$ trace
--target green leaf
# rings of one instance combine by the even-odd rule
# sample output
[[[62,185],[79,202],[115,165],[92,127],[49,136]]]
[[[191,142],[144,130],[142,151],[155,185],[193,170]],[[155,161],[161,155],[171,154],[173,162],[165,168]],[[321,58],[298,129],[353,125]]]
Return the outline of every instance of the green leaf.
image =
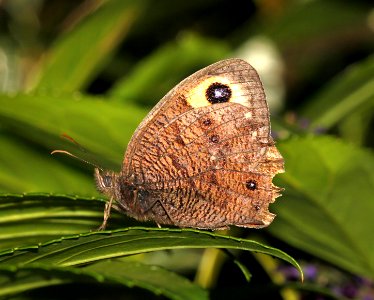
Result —
[[[51,150],[62,148],[72,151],[76,151],[76,147],[62,140],[60,135],[66,133],[71,136],[86,148],[100,156],[100,161],[112,167],[120,165],[125,147],[137,125],[145,115],[146,111],[131,105],[124,107],[118,104],[106,102],[99,98],[77,95],[52,96],[35,94],[20,94],[15,96],[0,95],[0,124],[26,140],[30,140]]]
[[[130,288],[135,287],[146,289],[158,295],[163,295],[172,299],[208,299],[208,292],[183,277],[159,267],[146,265],[139,262],[114,260],[112,261],[104,261],[91,265],[82,268],[56,267],[45,265],[32,264],[25,267],[11,268],[0,268],[0,281],[2,288],[0,291],[0,296],[6,296],[18,294],[24,291],[28,291],[34,288],[72,282],[79,282],[86,283],[92,281],[102,284],[113,285],[113,284],[120,285]]]
[[[88,198],[73,196],[64,196],[45,194],[9,195],[0,195],[0,225],[2,230],[0,232],[0,250],[3,250],[14,247],[21,247],[32,244],[36,244],[58,238],[62,235],[70,235],[91,230],[97,228],[102,223],[104,206],[103,201],[97,201],[92,198]],[[119,219],[123,221],[124,217],[114,213],[109,224],[115,223]]]
[[[93,178],[93,167],[61,155],[50,156],[51,151],[57,149],[67,150],[88,161],[107,169],[119,170],[122,161],[125,148],[139,122],[147,112],[131,105],[124,107],[118,104],[105,102],[102,99],[80,95],[55,97],[30,94],[20,94],[16,96],[0,95],[0,125],[4,128],[0,143],[3,153],[0,159],[2,166],[0,170],[0,190],[6,192],[49,192],[69,194],[92,195],[97,195]],[[79,151],[75,145],[60,138],[63,133],[68,134],[90,151],[86,153]],[[86,174],[82,173],[82,168],[86,168]]]
[[[255,241],[232,237],[209,232],[191,229],[175,229],[161,228],[132,227],[113,231],[83,233],[78,235],[69,236],[54,240],[47,243],[19,249],[10,249],[2,252],[3,257],[0,258],[0,266],[13,265],[22,266],[33,263],[54,265],[55,266],[76,266],[90,263],[105,259],[125,256],[153,251],[169,249],[194,248],[219,248],[236,249],[259,252],[279,258],[288,262],[298,269],[302,277],[302,270],[296,261],[291,257],[282,251],[259,243]]]
[[[35,88],[40,91],[74,92],[81,89],[93,78],[108,59],[110,55],[124,38],[139,15],[143,7],[144,1],[125,0],[114,0],[107,1],[95,12],[84,20],[73,30],[60,37],[49,51],[41,71],[39,80],[36,84]]]
[[[364,105],[350,114],[345,117],[338,125],[339,132],[342,138],[347,141],[354,144],[359,145],[364,145],[366,141],[370,141],[372,132],[371,127],[374,114],[374,102],[372,103],[366,103],[369,105]]]
[[[284,7],[284,11],[279,20],[272,15],[272,20],[265,25],[265,32],[281,46],[281,48],[288,49],[304,47],[306,46],[299,44],[303,42],[309,44],[316,43],[316,39],[322,39],[328,37],[335,37],[341,32],[343,32],[353,27],[365,26],[365,19],[367,16],[367,11],[364,6],[354,5],[348,1],[344,3],[337,1],[312,1],[308,2],[296,2]],[[315,59],[312,54],[308,53],[301,53],[294,56],[294,59],[305,59],[305,54],[311,59]],[[319,48],[305,49],[307,51],[311,50],[315,52]],[[329,45],[326,41],[322,40],[319,42]],[[326,48],[322,50],[326,52]]]
[[[76,172],[72,167],[67,164],[62,163],[59,159],[50,155],[50,153],[47,149],[41,150],[31,146],[27,141],[8,134],[4,133],[0,137],[0,146],[2,153],[0,157],[0,191],[8,193],[13,192],[17,193],[28,192],[47,192],[64,193],[69,192],[84,195],[92,195],[96,194],[93,179],[93,175],[89,177],[80,172]]]
[[[311,128],[329,128],[335,125],[343,119],[349,116],[356,111],[362,109],[370,110],[373,114],[374,110],[374,55],[366,60],[356,64],[347,69],[346,71],[336,78],[323,90],[314,98],[310,100],[308,105],[304,108],[302,113],[311,120]]]
[[[138,286],[149,290],[156,294],[164,295],[172,299],[208,299],[208,295],[207,291],[192,283],[184,277],[178,275],[174,273],[157,266],[151,266],[132,261],[105,261],[90,265],[82,269],[85,271],[94,272],[109,279],[114,282],[123,284],[129,287]]]
[[[285,157],[286,173],[280,176],[278,185],[286,188],[283,197],[272,206],[277,212],[277,217],[275,221],[269,228],[271,233],[292,245],[330,262],[349,271],[374,278],[374,236],[372,232],[374,225],[374,204],[373,200],[374,182],[374,154],[330,137],[308,137],[306,138],[297,138],[278,144],[280,151]]]
[[[64,277],[60,276],[50,276],[46,275],[44,270],[40,271],[40,268],[27,268],[23,269],[11,268],[0,268],[0,297],[3,297],[15,295],[35,289],[41,288],[49,286],[56,285],[73,282],[72,278]]]
[[[131,73],[115,84],[110,93],[113,99],[122,102],[127,101],[150,104],[154,104],[160,99],[175,85],[189,75],[200,68],[224,58],[229,53],[228,46],[224,43],[220,41],[201,37],[190,33],[188,34],[184,33],[179,36],[177,41],[164,45],[149,56],[140,61],[131,72]]]
[[[279,250],[271,248],[253,241],[228,237],[202,231],[187,229],[164,229],[132,228],[107,232],[78,233],[96,228],[102,220],[102,213],[103,205],[91,198],[82,198],[43,194],[29,194],[25,195],[4,195],[0,197],[0,224],[2,228],[0,235],[0,242],[2,254],[0,261],[0,269],[24,266],[33,267],[37,264],[44,268],[74,266],[88,264],[108,258],[118,257],[158,250],[214,247],[223,248],[240,249],[270,254],[290,262],[301,271],[296,262],[286,254]],[[58,284],[48,276],[48,280],[37,277],[25,281],[23,276],[21,281],[16,283],[16,291],[19,285],[24,289],[52,284]],[[117,227],[121,224],[126,224],[126,217],[113,212],[109,224],[117,223]],[[245,266],[234,258],[233,259],[246,277],[250,276]],[[66,257],[60,257],[61,253],[66,253]],[[52,254],[52,259],[46,258]],[[38,253],[38,258],[33,256]]]

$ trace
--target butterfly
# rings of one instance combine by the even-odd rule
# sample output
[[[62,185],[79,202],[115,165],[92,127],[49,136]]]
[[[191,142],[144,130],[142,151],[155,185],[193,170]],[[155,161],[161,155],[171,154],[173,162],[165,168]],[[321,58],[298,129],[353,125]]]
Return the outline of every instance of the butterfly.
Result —
[[[206,229],[224,229],[232,225],[251,228],[260,228],[268,226],[276,216],[268,211],[268,206],[279,196],[282,189],[272,183],[273,176],[284,171],[284,160],[276,147],[270,132],[269,111],[263,87],[257,72],[249,63],[240,59],[226,59],[208,66],[186,78],[165,95],[140,124],[132,136],[125,153],[120,173],[95,169],[95,176],[98,190],[109,197],[104,213],[104,221],[100,229],[105,228],[112,207],[117,210],[140,221],[151,220],[159,224]]]

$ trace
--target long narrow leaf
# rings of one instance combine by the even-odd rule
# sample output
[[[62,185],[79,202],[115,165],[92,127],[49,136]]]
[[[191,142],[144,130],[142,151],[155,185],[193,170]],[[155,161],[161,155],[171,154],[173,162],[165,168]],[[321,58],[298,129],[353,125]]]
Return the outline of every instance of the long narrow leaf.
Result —
[[[83,197],[52,194],[29,193],[24,195],[8,194],[4,194],[0,195],[0,251],[11,248],[42,243],[63,236],[70,235],[97,229],[103,220],[104,199],[100,201],[91,197]],[[117,227],[132,224],[128,218],[113,211],[108,226],[116,225]]]
[[[298,269],[301,275],[302,270],[296,261],[291,257],[282,251],[259,243],[255,241],[221,235],[204,231],[189,229],[147,228],[143,227],[132,227],[124,229],[102,232],[93,232],[66,237],[33,247],[21,249],[10,249],[3,252],[0,261],[0,266],[13,265],[24,266],[33,263],[54,265],[55,266],[76,266],[91,263],[105,259],[125,256],[159,250],[189,248],[219,248],[236,249],[259,252],[279,258],[288,262]]]
[[[59,284],[64,284],[72,282],[81,283],[98,282],[102,284],[112,284],[121,285],[129,288],[138,287],[148,290],[157,295],[163,295],[175,300],[190,299],[208,299],[208,292],[183,277],[159,267],[146,265],[139,262],[113,260],[115,261],[105,261],[81,268],[64,267],[64,268],[47,265],[41,265],[35,264],[24,267],[0,268],[0,296],[7,296],[17,294],[37,288]],[[91,294],[88,290],[87,295]]]
[[[113,101],[145,103],[149,105],[154,105],[160,99],[174,86],[180,81],[195,71],[200,67],[203,67],[223,58],[229,54],[228,46],[220,41],[204,38],[191,34],[183,34],[175,42],[164,45],[136,65],[123,79],[116,83],[110,92]]]
[[[309,101],[309,105],[306,106],[303,111],[304,116],[310,119],[312,123],[312,128],[319,128],[317,127],[329,128],[333,126],[356,110],[364,108],[370,109],[373,113],[374,107],[374,55],[368,59],[353,66],[352,66],[339,76],[332,81],[328,86],[315,97]]]
[[[81,23],[72,31],[67,34],[60,37],[49,51],[39,80],[36,86],[37,90],[47,91],[68,92],[74,92],[82,89],[95,74],[123,39],[138,16],[143,6],[143,1],[123,0],[113,0],[107,2],[94,13]]]
[[[118,104],[107,102],[100,98],[78,95],[53,96],[34,94],[20,94],[16,96],[0,95],[0,123],[14,132],[23,137],[50,149],[47,156],[51,150],[69,146],[59,135],[65,133],[71,136],[91,151],[100,155],[103,162],[112,166],[120,166],[125,147],[137,125],[147,112],[133,105],[124,107]]]

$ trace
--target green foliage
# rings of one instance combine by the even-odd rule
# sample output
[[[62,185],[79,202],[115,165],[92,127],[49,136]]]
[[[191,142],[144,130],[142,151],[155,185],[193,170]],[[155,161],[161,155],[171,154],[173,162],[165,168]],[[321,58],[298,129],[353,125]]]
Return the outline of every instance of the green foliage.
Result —
[[[25,265],[34,263],[61,266],[75,266],[89,263],[107,258],[115,258],[135,254],[159,250],[184,248],[185,247],[195,248],[210,247],[234,249],[239,249],[268,254],[285,260],[292,264],[301,271],[296,261],[286,254],[277,249],[266,246],[254,241],[225,236],[207,232],[189,229],[135,228],[130,227],[124,230],[108,231],[99,231],[69,236],[56,240],[52,240],[43,245],[24,247],[20,249],[7,250],[2,253],[5,257],[0,259],[3,264]],[[37,252],[26,251],[38,249]],[[9,254],[15,254],[9,257]]]
[[[39,9],[26,2],[9,1],[3,7],[9,29],[0,27],[0,296],[33,299],[70,296],[78,283],[85,287],[86,298],[98,299],[101,287],[107,296],[112,288],[119,287],[122,295],[156,297],[160,295],[173,299],[207,299],[213,295],[224,295],[234,287],[238,299],[252,297],[265,298],[291,298],[282,288],[287,287],[331,296],[323,287],[312,285],[289,285],[274,275],[278,266],[285,262],[302,272],[298,262],[285,252],[289,252],[299,259],[311,257],[358,276],[374,280],[374,239],[371,231],[374,226],[374,164],[373,147],[374,75],[374,39],[372,19],[365,1],[348,2],[334,1],[279,2],[277,8],[266,1],[159,1],[109,0],[70,5],[63,1],[41,2]],[[124,150],[138,124],[154,104],[179,81],[199,68],[225,57],[233,57],[243,52],[244,58],[257,67],[262,78],[277,76],[274,68],[262,74],[260,68],[275,60],[284,66],[281,89],[286,90],[286,99],[281,99],[284,111],[271,115],[280,151],[285,158],[286,172],[275,178],[277,185],[285,188],[284,194],[270,207],[278,216],[268,230],[256,231],[232,229],[224,234],[188,229],[153,228],[153,223],[145,227],[113,211],[108,231],[102,232],[93,231],[101,224],[105,200],[96,192],[91,167],[67,157],[49,155],[53,149],[65,149],[95,164],[115,170],[120,170]],[[265,37],[279,56],[253,62],[251,40],[255,35]],[[60,138],[63,133],[71,136],[90,151],[80,153],[77,146]],[[210,251],[198,252],[197,248],[223,248],[224,257]],[[204,273],[211,285],[207,286],[200,280],[196,273]],[[248,282],[251,276],[257,280],[255,287]],[[21,9],[29,11],[30,15],[16,14]],[[260,259],[257,253],[268,254],[266,259]],[[54,293],[62,285],[65,292]],[[256,52],[260,60],[266,54]],[[36,15],[41,21],[33,23]]]
[[[269,230],[275,235],[297,247],[331,262],[352,272],[374,278],[374,254],[371,250],[374,245],[374,237],[371,233],[374,226],[372,215],[374,211],[374,204],[372,200],[374,188],[374,157],[372,153],[326,136],[324,137],[316,137],[296,138],[280,144],[280,150],[287,160],[287,171],[281,179],[281,185],[285,187],[285,201],[279,201],[275,206],[279,216]]]
[[[344,122],[344,120],[357,114],[362,117],[362,110],[367,110],[372,113],[374,105],[374,99],[373,95],[374,85],[374,81],[373,77],[374,71],[374,56],[370,56],[369,58],[345,70],[314,98],[310,102],[303,110],[303,114],[307,117],[313,120],[312,128],[321,127],[330,128],[337,124]],[[369,114],[366,118],[370,118]]]
[[[147,57],[134,67],[130,74],[121,80],[111,89],[110,94],[113,98],[112,101],[131,101],[139,103],[155,104],[155,99],[161,99],[170,86],[174,86],[190,74],[185,71],[191,69],[197,65],[208,65],[226,57],[230,53],[226,44],[217,40],[202,38],[192,34],[183,34],[177,41],[163,46]],[[158,78],[163,78],[163,82],[158,82]],[[146,85],[147,89],[143,89]]]
[[[85,86],[110,56],[118,45],[125,37],[131,26],[138,17],[142,7],[142,1],[126,0],[122,1],[110,1],[94,14],[85,20],[75,29],[61,36],[48,54],[39,79],[36,85],[36,89],[46,92],[75,92]]]
[[[24,292],[32,289],[60,284],[65,284],[74,282],[83,283],[92,282],[122,285],[130,288],[139,287],[150,291],[157,295],[164,295],[172,299],[208,299],[207,292],[200,287],[192,283],[185,278],[174,273],[156,266],[151,266],[132,261],[107,260],[81,268],[64,267],[64,268],[48,265],[37,265],[8,268],[0,268],[0,283],[2,287],[0,292],[0,296],[7,296]],[[2,276],[1,274],[7,274]]]

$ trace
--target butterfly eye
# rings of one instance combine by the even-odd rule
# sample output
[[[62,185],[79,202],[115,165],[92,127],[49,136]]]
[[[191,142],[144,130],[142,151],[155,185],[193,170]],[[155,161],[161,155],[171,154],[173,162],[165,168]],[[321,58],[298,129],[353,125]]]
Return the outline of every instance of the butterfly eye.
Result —
[[[111,187],[112,183],[112,177],[108,175],[104,175],[102,178],[104,186],[107,187]]]
[[[214,82],[216,83],[213,83],[207,88],[206,93],[206,97],[208,101],[212,104],[228,102],[230,100],[232,93],[230,87],[224,84],[218,82]]]
[[[257,189],[257,182],[254,180],[248,180],[246,183],[246,188],[253,191],[253,190]]]

